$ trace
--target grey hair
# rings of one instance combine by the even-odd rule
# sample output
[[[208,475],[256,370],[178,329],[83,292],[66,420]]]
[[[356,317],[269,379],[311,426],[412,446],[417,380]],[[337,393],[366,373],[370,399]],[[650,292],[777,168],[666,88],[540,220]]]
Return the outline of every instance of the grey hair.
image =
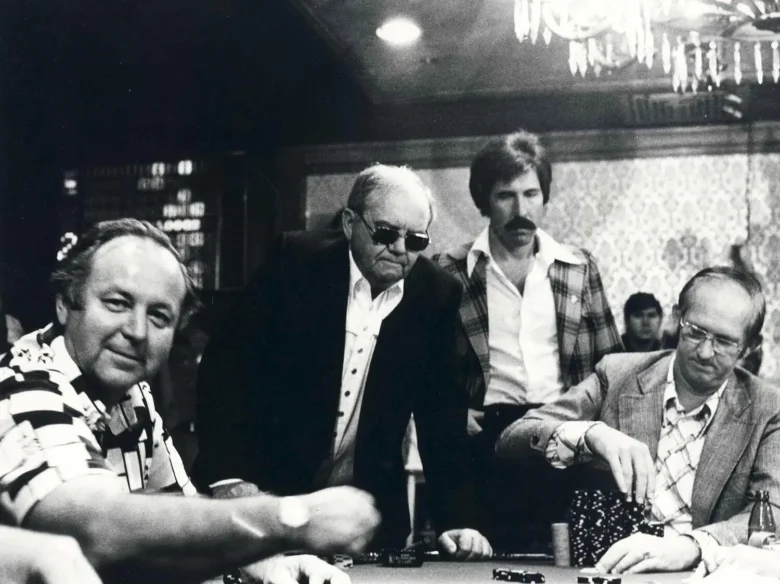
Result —
[[[394,166],[377,163],[366,168],[358,175],[353,185],[348,198],[347,207],[359,213],[364,211],[366,201],[371,194],[376,193],[381,197],[385,196],[395,187],[399,185],[405,185],[416,189],[423,193],[428,204],[430,217],[429,226],[433,222],[435,215],[435,202],[431,191],[414,171],[409,166]]]

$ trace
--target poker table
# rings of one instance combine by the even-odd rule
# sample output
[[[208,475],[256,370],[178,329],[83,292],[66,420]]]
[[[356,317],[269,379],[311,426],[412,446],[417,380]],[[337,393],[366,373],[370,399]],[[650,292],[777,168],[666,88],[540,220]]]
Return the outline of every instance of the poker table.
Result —
[[[545,576],[546,584],[576,584],[578,576],[583,575],[578,568],[560,568],[547,563],[533,563],[510,561],[460,562],[435,561],[426,563],[421,567],[384,567],[380,565],[357,565],[347,571],[353,584],[491,584],[499,582],[492,579],[493,568],[502,568],[540,572]],[[690,576],[690,572],[620,575],[623,584],[678,584]]]
[[[556,567],[548,562],[491,561],[469,562],[437,561],[427,561],[422,567],[385,567],[378,564],[357,565],[346,571],[354,584],[504,584],[492,579],[493,569],[500,568],[538,572],[545,576],[545,584],[576,584],[578,576],[589,575],[581,573],[580,568],[571,567],[567,568]],[[618,575],[622,580],[621,584],[680,584],[685,579],[691,576],[692,572],[676,572],[672,573],[653,573],[634,575]],[[222,584],[222,578],[211,580],[203,584]]]

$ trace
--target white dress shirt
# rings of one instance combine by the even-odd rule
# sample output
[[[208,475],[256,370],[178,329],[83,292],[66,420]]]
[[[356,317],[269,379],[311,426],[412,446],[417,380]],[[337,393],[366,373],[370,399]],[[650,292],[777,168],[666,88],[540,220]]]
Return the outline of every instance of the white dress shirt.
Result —
[[[556,260],[572,264],[580,264],[584,262],[539,228],[536,233],[538,248],[527,276],[522,294],[503,272],[491,254],[489,242],[489,230],[485,229],[476,239],[467,256],[467,270],[470,277],[480,256],[487,257],[486,278],[489,326],[490,378],[484,402],[485,406],[500,404],[516,405],[549,403],[562,395],[563,383],[560,365],[555,301],[548,274],[550,267]]]
[[[404,287],[403,279],[372,299],[371,287],[359,269],[350,250],[350,283],[345,328],[345,345],[340,396],[330,460],[326,461],[323,471],[327,473],[327,485],[332,486],[350,483],[353,475],[355,443],[365,385],[372,357],[383,320],[395,309],[402,300]]]

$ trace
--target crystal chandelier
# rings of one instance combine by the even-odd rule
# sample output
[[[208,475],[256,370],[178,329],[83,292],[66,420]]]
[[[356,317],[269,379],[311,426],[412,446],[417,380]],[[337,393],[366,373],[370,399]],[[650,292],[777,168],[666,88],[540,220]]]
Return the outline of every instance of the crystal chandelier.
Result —
[[[569,68],[573,76],[600,75],[602,71],[620,69],[635,62],[649,70],[659,67],[670,77],[673,89],[681,93],[689,89],[695,92],[704,87],[711,89],[719,87],[725,78],[739,84],[748,76],[763,84],[767,71],[776,84],[780,79],[780,0],[765,1],[755,0],[514,0],[514,29],[519,42],[538,43],[540,38],[548,45],[557,38],[569,44]]]

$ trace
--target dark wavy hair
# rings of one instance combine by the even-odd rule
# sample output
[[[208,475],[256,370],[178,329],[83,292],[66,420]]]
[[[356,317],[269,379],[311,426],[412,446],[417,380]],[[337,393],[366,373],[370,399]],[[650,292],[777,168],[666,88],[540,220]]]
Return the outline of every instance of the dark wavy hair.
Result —
[[[66,305],[74,309],[82,309],[84,288],[90,275],[94,256],[98,249],[113,239],[125,236],[135,236],[153,241],[172,254],[178,262],[185,281],[186,293],[182,303],[177,329],[180,330],[185,327],[189,319],[200,307],[197,290],[191,277],[178,252],[167,235],[149,222],[131,218],[121,218],[97,223],[78,239],[58,268],[52,273],[51,280],[56,294],[61,296]]]
[[[660,317],[663,317],[663,310],[660,303],[653,294],[644,292],[638,292],[630,295],[624,306],[624,320],[627,321],[629,316],[633,314],[650,308],[654,308]]]
[[[489,195],[496,183],[510,181],[516,177],[532,170],[536,172],[543,196],[544,205],[549,200],[552,177],[552,169],[545,150],[537,135],[519,129],[517,132],[490,140],[478,153],[472,162],[470,172],[469,188],[473,201],[483,216],[490,213]]]
[[[690,297],[696,287],[708,281],[730,281],[742,287],[750,297],[752,306],[752,317],[746,331],[746,339],[748,347],[758,339],[764,322],[766,311],[766,302],[761,285],[757,278],[746,271],[729,267],[719,267],[706,268],[696,273],[685,285],[681,291],[678,302],[681,316],[685,315],[690,305]]]

